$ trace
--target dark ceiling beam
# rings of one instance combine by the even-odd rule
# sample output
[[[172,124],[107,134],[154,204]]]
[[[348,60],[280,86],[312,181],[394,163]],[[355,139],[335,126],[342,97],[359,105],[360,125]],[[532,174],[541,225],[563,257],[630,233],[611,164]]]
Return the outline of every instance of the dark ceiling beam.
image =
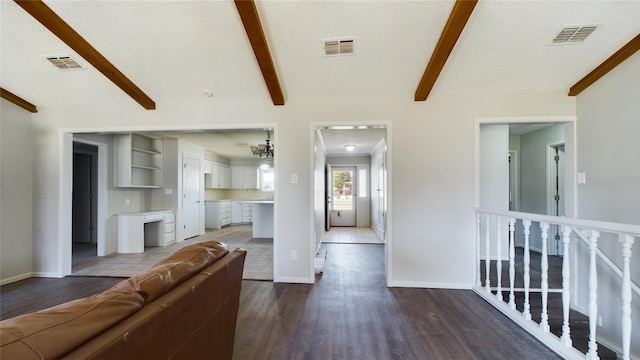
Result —
[[[276,71],[263,30],[257,9],[253,0],[234,0],[235,4],[254,52],[256,58],[274,105],[285,105],[284,97]]]
[[[453,8],[425,71],[415,93],[414,101],[425,101],[436,82],[443,68],[477,3],[477,0],[457,0]]]
[[[29,102],[18,96],[0,87],[0,97],[5,99],[10,102],[32,113],[38,113],[37,107]]]
[[[148,110],[155,110],[155,102],[149,97],[101,54],[69,25],[61,18],[56,13],[40,0],[15,0],[15,2],[81,56],[137,102]]]
[[[640,49],[640,34],[638,34],[630,41],[612,55],[588,74],[571,87],[568,94],[570,96],[576,96],[591,85],[628,58]]]

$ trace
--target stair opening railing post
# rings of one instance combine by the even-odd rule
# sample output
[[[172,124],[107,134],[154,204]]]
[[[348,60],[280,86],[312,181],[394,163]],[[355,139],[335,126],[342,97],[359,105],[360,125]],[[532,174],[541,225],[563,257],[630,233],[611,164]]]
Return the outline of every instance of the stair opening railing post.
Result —
[[[480,287],[481,285],[481,260],[480,262],[481,257],[480,244],[481,246],[480,234],[481,214],[480,212],[476,212],[476,248],[477,269],[476,274],[476,286]]]
[[[509,307],[514,310],[516,309],[515,296],[514,292],[515,282],[515,228],[516,218],[509,218],[509,237],[510,235],[509,243],[509,281],[510,285],[509,300]]]
[[[622,244],[623,268],[622,288],[621,292],[622,302],[622,347],[623,351],[622,358],[624,360],[630,359],[630,344],[632,324],[631,317],[631,301],[632,297],[631,292],[630,265],[630,261],[632,253],[631,247],[634,243],[634,239],[632,236],[624,235],[620,235],[619,239]]]
[[[549,285],[548,282],[548,271],[549,267],[548,262],[548,231],[550,227],[548,223],[541,222],[540,224],[542,245],[541,262],[541,315],[540,328],[545,332],[550,332],[550,327],[548,321],[548,304],[547,306]]]
[[[523,220],[524,234],[525,239],[524,252],[523,262],[524,268],[524,275],[523,279],[524,285],[524,297],[523,314],[526,320],[531,320],[530,303],[529,299],[530,293],[530,232],[531,220]]]
[[[562,290],[563,312],[563,317],[562,334],[560,340],[565,346],[570,347],[572,346],[572,342],[570,334],[569,316],[570,308],[570,259],[569,252],[570,238],[572,230],[570,226],[562,226],[563,252],[562,277]]]
[[[502,236],[501,216],[497,216],[496,222],[497,232],[497,255],[496,266],[497,284],[496,297],[499,301],[503,302],[502,286],[501,281],[502,283],[502,246],[501,242]]]
[[[590,331],[589,336],[588,351],[586,355],[587,359],[594,360],[599,359],[597,351],[596,333],[598,313],[597,298],[597,273],[596,262],[597,244],[599,236],[599,231],[591,230],[589,234],[590,266],[589,264],[589,327]]]
[[[487,214],[486,219],[485,230],[486,234],[485,239],[485,252],[486,256],[485,261],[485,271],[486,273],[485,288],[488,294],[491,292],[490,279],[490,265],[491,261],[490,252],[490,229],[491,215]]]

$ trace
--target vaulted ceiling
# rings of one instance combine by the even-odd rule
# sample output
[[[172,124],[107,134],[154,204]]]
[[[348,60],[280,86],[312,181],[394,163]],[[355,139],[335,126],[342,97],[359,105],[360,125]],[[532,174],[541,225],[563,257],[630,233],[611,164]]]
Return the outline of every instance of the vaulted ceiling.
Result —
[[[457,0],[393,1],[306,1],[240,0],[180,1],[106,1],[52,0],[43,1],[1,0],[0,8],[0,92],[3,97],[33,112],[42,107],[110,105],[137,102],[146,109],[153,110],[171,102],[197,102],[233,100],[262,101],[278,106],[303,98],[328,99],[359,97],[393,98],[421,101],[436,93],[535,91],[558,90],[573,95],[640,48],[640,0],[620,1],[569,0],[565,1]],[[263,134],[259,132],[220,133],[218,143],[234,143],[235,155],[227,145],[230,157],[244,156],[246,143],[256,142]],[[584,25],[598,27],[583,43],[552,44],[552,40],[564,28]],[[353,55],[325,56],[324,41],[337,39],[353,40]],[[350,134],[359,149],[370,149],[385,131],[375,130]],[[337,154],[343,152],[346,132],[322,130],[327,147]],[[60,70],[45,59],[52,56],[71,56],[82,66],[83,70]]]
[[[428,64],[437,53],[450,16],[455,13],[454,1],[255,1],[255,19],[245,20],[247,1],[197,1],[47,1],[46,5],[121,72],[159,107],[168,102],[185,101],[212,101],[202,93],[207,89],[217,101],[228,98],[276,102],[258,52],[265,50],[249,42],[251,32],[262,31],[272,66],[282,93],[282,103],[308,97],[322,98],[375,96],[414,99]],[[463,21],[459,38],[454,39],[430,93],[453,93],[479,91],[559,90],[569,93],[569,88],[640,33],[640,1],[507,1],[479,0]],[[113,104],[136,101],[14,1],[2,0],[0,4],[1,58],[0,86],[38,107]],[[553,37],[566,25],[598,25],[597,29],[582,44],[552,45]],[[355,54],[344,56],[324,56],[322,40],[348,37],[355,40]],[[71,55],[87,70],[61,71],[44,59],[50,55]],[[249,29],[257,19],[261,29]]]

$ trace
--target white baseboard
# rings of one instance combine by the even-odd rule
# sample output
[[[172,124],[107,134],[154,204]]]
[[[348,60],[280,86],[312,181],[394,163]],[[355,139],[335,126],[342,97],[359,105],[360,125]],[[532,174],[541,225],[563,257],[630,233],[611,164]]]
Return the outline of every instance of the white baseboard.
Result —
[[[8,284],[22,280],[33,277],[34,276],[32,272],[22,274],[18,275],[4,279],[0,279],[0,285],[4,285]]]
[[[315,282],[315,277],[313,278],[293,277],[274,277],[274,283],[293,283],[310,284],[314,284]]]
[[[49,272],[33,272],[32,277],[52,278],[61,278],[65,276],[59,273]]]
[[[390,281],[388,284],[389,287],[395,287],[418,288],[424,288],[445,289],[468,290],[472,288],[473,284],[471,283],[437,283],[431,282],[409,281]]]

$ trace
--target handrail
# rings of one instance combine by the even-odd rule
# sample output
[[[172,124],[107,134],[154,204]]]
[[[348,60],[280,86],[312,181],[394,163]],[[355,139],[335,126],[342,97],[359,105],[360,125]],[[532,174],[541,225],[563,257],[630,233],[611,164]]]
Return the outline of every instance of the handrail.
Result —
[[[621,278],[623,277],[623,273],[621,269],[615,264],[613,262],[610,258],[599,249],[596,249],[596,254]],[[581,239],[587,244],[589,244],[589,241],[583,233],[577,229],[572,229],[578,236]],[[636,294],[640,296],[640,288],[631,280],[631,285],[632,289]]]
[[[622,316],[620,320],[621,331],[619,339],[606,339],[618,352],[622,359],[629,360],[631,353],[638,354],[638,346],[631,341],[632,335],[631,301],[633,292],[640,296],[640,288],[631,279],[632,244],[640,238],[640,225],[618,223],[484,208],[475,208],[476,228],[475,234],[477,270],[475,291],[559,354],[567,358],[577,358],[598,359],[597,332],[598,318],[598,280],[597,261],[604,263],[620,278],[622,284],[620,298],[620,305]],[[570,244],[578,240],[573,238],[580,238],[588,247],[588,279],[581,281],[581,286],[588,290],[588,314],[589,336],[587,353],[574,353],[569,318],[572,290],[572,258],[569,254]],[[547,309],[548,293],[557,289],[549,289],[547,251],[548,232],[550,225],[561,227],[563,249],[565,255],[562,259],[562,323],[561,336],[548,338],[550,330]],[[540,231],[534,238],[542,243],[540,271],[541,285],[540,291],[542,303],[540,315],[540,322],[534,321],[532,326],[529,309],[530,277],[530,228],[533,222],[539,223]],[[517,308],[514,300],[515,256],[514,249],[516,226],[524,233],[524,255],[521,260],[523,267],[524,297],[521,311]],[[500,274],[501,270],[501,234],[505,231],[500,219],[507,219],[509,224],[509,303],[503,300]],[[622,253],[622,264],[619,266],[598,247],[600,232],[618,236]],[[481,253],[480,249],[483,244],[486,253],[485,264],[486,280],[481,279]],[[495,271],[497,278],[497,288],[491,287],[491,261],[496,261]],[[493,250],[492,242],[499,247],[492,256],[489,249]],[[611,236],[600,238],[613,244]],[[587,261],[581,256],[582,262]],[[486,224],[481,223],[483,218]]]
[[[620,233],[636,237],[640,237],[640,225],[636,225],[601,221],[563,217],[519,212],[513,211],[482,208],[475,208],[475,211],[516,218],[525,218],[534,221],[565,225],[570,226],[591,228],[599,231]]]

